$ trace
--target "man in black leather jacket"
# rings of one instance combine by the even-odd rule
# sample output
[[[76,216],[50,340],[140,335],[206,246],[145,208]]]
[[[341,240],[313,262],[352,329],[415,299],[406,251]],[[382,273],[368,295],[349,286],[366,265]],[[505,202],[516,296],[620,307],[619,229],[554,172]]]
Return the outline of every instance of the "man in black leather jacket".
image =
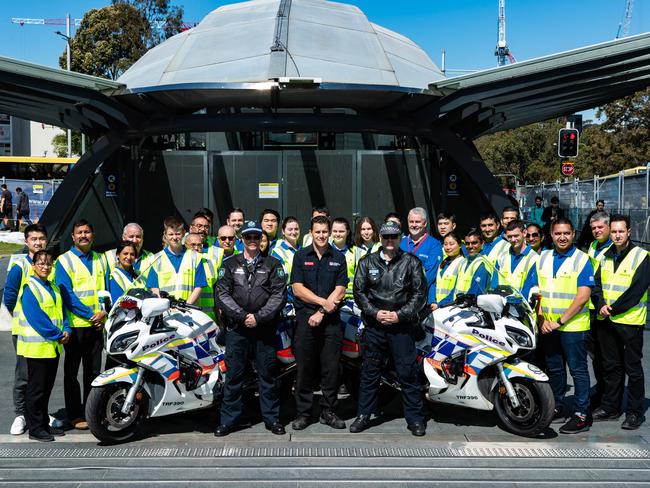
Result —
[[[260,407],[266,428],[274,434],[285,434],[284,426],[279,422],[279,404],[275,342],[277,321],[285,304],[287,296],[287,279],[280,261],[275,258],[262,256],[259,249],[262,233],[259,223],[250,221],[241,228],[245,251],[223,262],[215,290],[215,300],[217,307],[221,309],[228,331],[226,335],[226,354],[225,359],[227,370],[221,413],[221,423],[215,430],[214,434],[219,437],[227,435],[234,429],[242,413],[242,389],[245,369],[250,349],[254,351],[258,378]]]
[[[381,226],[380,233],[382,247],[379,252],[368,255],[359,262],[354,280],[354,298],[361,311],[365,328],[363,342],[364,349],[359,392],[358,416],[349,429],[352,433],[361,432],[370,426],[370,416],[377,411],[378,392],[384,359],[388,354],[392,354],[401,387],[404,413],[408,428],[415,436],[423,436],[427,432],[423,414],[414,336],[414,330],[418,322],[418,315],[426,304],[427,286],[423,265],[418,258],[399,249],[401,231],[393,222],[386,222]]]

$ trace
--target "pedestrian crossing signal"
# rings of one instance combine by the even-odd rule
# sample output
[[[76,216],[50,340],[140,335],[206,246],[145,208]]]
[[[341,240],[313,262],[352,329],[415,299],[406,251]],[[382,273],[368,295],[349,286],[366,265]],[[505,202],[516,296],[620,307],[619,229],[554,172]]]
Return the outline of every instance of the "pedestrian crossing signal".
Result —
[[[566,158],[572,158],[577,157],[578,153],[579,137],[579,131],[576,129],[569,128],[559,129],[558,142],[558,156]]]

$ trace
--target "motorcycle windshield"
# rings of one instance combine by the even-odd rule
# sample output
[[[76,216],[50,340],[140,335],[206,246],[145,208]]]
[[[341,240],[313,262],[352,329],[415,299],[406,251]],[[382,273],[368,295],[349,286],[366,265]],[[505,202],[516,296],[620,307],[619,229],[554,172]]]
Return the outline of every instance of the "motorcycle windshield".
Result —
[[[491,294],[498,295],[506,299],[506,307],[503,312],[518,320],[529,328],[532,332],[537,332],[537,323],[535,310],[539,298],[537,288],[533,288],[529,294],[530,298],[524,297],[519,289],[511,285],[497,284],[498,283],[508,283],[508,278],[504,275],[498,269],[494,269],[492,274],[498,274],[498,280],[493,278],[490,282],[490,285],[480,294]]]

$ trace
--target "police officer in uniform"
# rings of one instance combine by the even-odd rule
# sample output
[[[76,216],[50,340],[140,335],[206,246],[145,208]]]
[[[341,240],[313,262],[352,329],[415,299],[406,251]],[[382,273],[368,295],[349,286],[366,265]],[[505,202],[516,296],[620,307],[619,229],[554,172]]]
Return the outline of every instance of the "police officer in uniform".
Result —
[[[223,400],[221,408],[221,424],[213,431],[216,437],[226,436],[234,430],[242,414],[242,389],[246,364],[251,348],[255,356],[255,366],[258,376],[259,396],[261,411],[266,428],[274,434],[281,435],[285,434],[284,426],[279,421],[279,403],[275,341],[277,322],[286,301],[287,289],[286,276],[279,260],[270,256],[265,257],[260,255],[260,245],[262,230],[258,222],[250,221],[245,223],[242,232],[244,252],[233,256],[224,262],[220,270],[215,295],[216,305],[221,309],[228,331],[226,335],[226,360],[227,371]]]
[[[643,367],[642,363],[643,331],[647,318],[647,291],[650,284],[650,262],[647,251],[630,242],[630,220],[627,216],[613,215],[610,220],[610,234],[613,244],[605,253],[597,272],[593,300],[601,320],[597,322],[596,328],[603,364],[604,391],[600,408],[594,409],[593,416],[595,421],[614,420],[620,417],[626,374],[628,378],[626,417],[621,427],[627,430],[635,430],[646,420],[642,413],[645,395]]]
[[[402,251],[399,246],[401,234],[399,227],[392,222],[386,222],[380,228],[381,248],[378,253],[370,254],[359,262],[354,281],[354,299],[361,310],[365,330],[363,340],[364,349],[359,392],[358,416],[350,427],[350,432],[361,432],[370,426],[370,416],[377,411],[381,371],[387,353],[392,355],[401,387],[404,413],[408,428],[414,436],[423,436],[427,432],[423,413],[413,330],[419,320],[418,315],[425,306],[427,297],[427,283],[422,263],[415,255]]]
[[[329,244],[330,224],[326,217],[321,216],[313,218],[311,224],[312,245],[297,251],[294,257],[291,278],[296,310],[296,331],[294,336],[293,347],[297,365],[296,400],[297,417],[292,424],[293,430],[302,430],[310,424],[316,372],[320,368],[320,382],[322,392],[320,422],[336,429],[345,429],[345,424],[336,414],[339,364],[342,336],[340,321],[339,306],[344,297],[348,281],[345,255],[336,250]]]

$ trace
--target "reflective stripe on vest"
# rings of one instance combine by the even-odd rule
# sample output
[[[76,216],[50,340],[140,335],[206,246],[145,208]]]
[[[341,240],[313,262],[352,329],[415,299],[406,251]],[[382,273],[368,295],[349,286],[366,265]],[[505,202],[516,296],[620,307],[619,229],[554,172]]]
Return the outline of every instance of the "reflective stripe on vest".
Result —
[[[70,278],[73,288],[73,292],[78,298],[81,303],[89,307],[93,313],[99,311],[99,303],[98,290],[105,290],[106,262],[104,256],[92,251],[92,275],[85,265],[75,253],[68,251],[59,257],[58,260]],[[68,317],[71,327],[90,327],[91,323],[86,319],[73,314],[67,310]]]
[[[178,273],[175,269],[164,250],[156,255],[158,259],[154,265],[154,269],[158,276],[158,285],[159,290],[164,291],[179,299],[187,300],[194,289],[195,277],[195,272],[199,262],[200,257],[195,251],[189,250],[185,250]]]
[[[609,245],[602,249],[598,256],[596,258],[596,246],[599,244],[598,241],[593,241],[590,245],[587,253],[591,260],[591,262],[594,268],[594,272],[598,271],[600,265],[604,258],[606,251],[610,248],[613,243]],[[591,300],[588,303],[590,311],[596,309]]]
[[[287,278],[287,282],[289,282],[292,269],[293,260],[296,252],[298,252],[294,248],[288,245],[285,240],[279,239],[275,245],[271,254],[272,256],[277,258],[281,263],[285,272]]]
[[[530,270],[534,267],[538,265],[539,259],[539,255],[531,249],[526,256],[523,257],[516,266],[514,270],[511,269],[512,259],[510,252],[500,255],[497,260],[499,267],[499,285],[509,285],[515,288],[521,292]]]
[[[29,324],[21,307],[19,318],[19,327],[17,335],[17,345],[16,354],[20,356],[31,358],[53,358],[62,352],[62,346],[56,341],[49,341],[39,334]],[[55,284],[51,284],[55,297],[54,299],[47,289],[40,283],[36,277],[32,276],[27,282],[25,286],[28,286],[37,299],[42,310],[52,320],[52,324],[60,330],[63,330],[63,312],[61,296],[58,288]]]
[[[485,265],[486,269],[489,269],[489,264],[484,256],[479,255],[474,260],[470,261],[465,257],[464,264],[459,269],[455,289],[454,298],[460,294],[466,294],[469,290],[474,282],[474,276],[481,265]],[[485,289],[488,287],[489,283],[485,283],[483,287]]]
[[[24,287],[28,280],[33,274],[33,267],[28,261],[26,255],[22,255],[17,258],[11,257],[9,269],[10,270],[15,266],[19,266],[21,269],[21,280],[20,285],[17,291],[16,303],[12,315],[12,335],[17,335],[19,330],[19,317],[22,310],[22,305],[21,300]]]
[[[368,255],[379,251],[381,244],[380,242],[375,242],[369,249],[364,246],[355,246],[354,248],[355,256],[355,260],[356,264],[364,257]]]
[[[459,256],[451,261],[444,270],[441,276],[441,265],[438,269],[436,283],[436,302],[438,303],[448,296],[449,294],[453,292],[455,288],[459,270],[460,270],[466,260],[465,258],[459,255]]]
[[[639,247],[633,247],[614,272],[614,259],[610,257],[601,260],[600,265],[601,278],[604,300],[607,305],[612,305],[632,284],[634,274],[648,254],[647,252]],[[620,324],[645,326],[647,318],[647,290],[638,304],[618,315],[610,317],[611,322]]]
[[[553,250],[545,250],[541,253],[538,268],[539,285],[542,297],[541,302],[541,309],[545,319],[555,321],[563,315],[576,297],[578,289],[577,283],[580,273],[589,260],[588,255],[576,248],[573,255],[565,259],[553,278]],[[579,312],[562,326],[558,330],[568,332],[589,330],[590,322],[588,308],[585,304]]]
[[[204,266],[208,286],[202,288],[199,304],[204,312],[214,321],[216,317],[215,310],[214,291],[214,287],[217,281],[217,271],[218,271],[213,260],[204,258],[202,261]],[[223,255],[223,250],[219,248],[221,251],[221,258]]]
[[[110,278],[115,280],[120,287],[123,291],[124,294],[132,287],[133,281],[130,276],[128,276],[117,268],[116,268],[110,273]]]
[[[348,282],[345,297],[348,298],[353,298],[353,286],[354,278],[356,267],[356,257],[355,248],[349,248],[345,253],[345,257],[347,269]]]
[[[493,246],[486,257],[493,270],[498,258],[501,254],[508,253],[510,246],[509,242],[502,238]]]

